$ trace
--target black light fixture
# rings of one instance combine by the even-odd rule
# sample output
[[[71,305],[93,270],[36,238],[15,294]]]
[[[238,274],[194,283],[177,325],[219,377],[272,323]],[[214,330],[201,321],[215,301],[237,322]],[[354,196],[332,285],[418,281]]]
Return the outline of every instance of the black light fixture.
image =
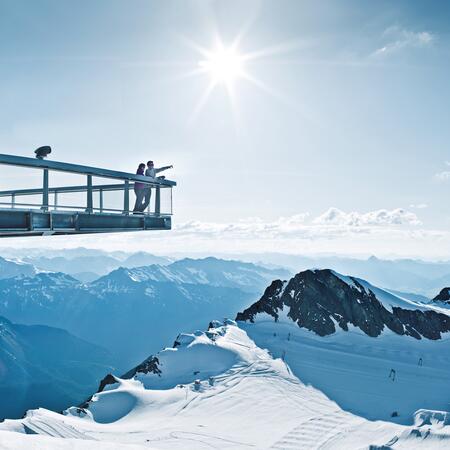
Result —
[[[51,152],[51,147],[49,146],[42,146],[35,150],[36,158],[41,159],[41,160],[48,156]]]

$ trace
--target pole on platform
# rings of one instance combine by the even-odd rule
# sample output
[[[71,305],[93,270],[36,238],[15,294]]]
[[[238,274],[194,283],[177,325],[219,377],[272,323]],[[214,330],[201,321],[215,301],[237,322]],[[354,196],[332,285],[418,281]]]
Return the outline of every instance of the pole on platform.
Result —
[[[93,211],[93,192],[92,179],[92,175],[87,175],[87,205],[86,212],[88,213],[92,213]]]
[[[124,187],[124,209],[123,213],[125,214],[129,214],[129,181],[127,180],[125,180]]]
[[[100,213],[103,213],[103,189],[99,189],[99,205]]]
[[[154,190],[156,191],[155,196],[155,215],[160,215],[160,188],[159,186]]]
[[[43,186],[42,201],[42,205],[41,209],[44,211],[48,211],[49,199],[49,173],[48,169],[44,169],[43,172]]]

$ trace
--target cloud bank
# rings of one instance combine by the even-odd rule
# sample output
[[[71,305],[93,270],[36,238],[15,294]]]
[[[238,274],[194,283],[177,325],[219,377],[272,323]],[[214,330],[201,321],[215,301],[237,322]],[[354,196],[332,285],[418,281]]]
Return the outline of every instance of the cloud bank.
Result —
[[[422,48],[431,46],[436,41],[436,36],[428,31],[418,31],[418,32],[405,29],[398,26],[392,26],[385,30],[382,36],[385,43],[382,47],[378,48],[373,54],[375,56],[381,56],[396,53],[402,50],[414,48]]]
[[[378,231],[406,226],[417,226],[422,224],[416,214],[400,208],[391,210],[383,209],[363,213],[357,212],[345,212],[335,207],[331,208],[309,221],[310,214],[302,213],[287,217],[282,217],[273,221],[264,221],[259,218],[252,218],[232,223],[223,223],[191,221],[175,226],[174,231],[178,234],[192,234],[205,237],[226,237],[254,239],[299,238],[303,239],[326,238],[352,234],[373,233]]]

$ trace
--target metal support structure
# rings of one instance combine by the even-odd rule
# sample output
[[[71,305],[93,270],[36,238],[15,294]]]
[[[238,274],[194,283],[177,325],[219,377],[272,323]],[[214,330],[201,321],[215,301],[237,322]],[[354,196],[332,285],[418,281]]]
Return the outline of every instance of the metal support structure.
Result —
[[[160,188],[158,186],[155,190],[155,215],[159,216],[160,215],[161,207]]]
[[[92,175],[87,175],[87,203],[86,212],[89,213],[93,213],[93,192]]]
[[[10,165],[43,171],[43,182],[40,188],[16,189],[0,191],[0,237],[48,235],[70,235],[82,233],[104,233],[145,230],[171,230],[172,204],[167,208],[161,197],[161,189],[170,189],[170,203],[172,199],[172,188],[176,186],[176,182],[160,178],[154,179],[146,176],[106,169],[17,156],[0,154],[0,165]],[[130,214],[130,192],[137,182],[155,190],[155,211],[150,213],[150,208],[141,215]],[[86,176],[86,183],[78,186],[49,186],[49,174],[50,170]],[[105,206],[104,193],[109,192],[120,192],[124,191],[123,210],[120,205]],[[59,194],[84,194],[86,199],[73,204],[65,204]],[[115,180],[114,184],[93,184],[94,178]],[[22,197],[41,196],[42,201],[37,204]],[[94,195],[99,192],[99,206],[94,208]]]
[[[123,213],[127,215],[129,214],[129,181],[127,180],[125,180],[124,187],[124,208]]]
[[[41,209],[44,211],[48,211],[49,199],[49,173],[48,169],[44,169],[43,172],[43,182],[42,201],[42,205]]]

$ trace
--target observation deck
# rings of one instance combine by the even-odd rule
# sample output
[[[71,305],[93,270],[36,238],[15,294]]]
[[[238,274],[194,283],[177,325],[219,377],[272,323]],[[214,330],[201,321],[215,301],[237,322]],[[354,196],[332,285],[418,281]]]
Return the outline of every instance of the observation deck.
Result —
[[[33,182],[37,175],[42,177],[42,188],[13,189],[0,191],[0,237],[54,235],[65,235],[135,231],[170,230],[172,213],[172,189],[177,183],[166,179],[148,177],[125,172],[55,161],[4,154],[0,154],[0,166],[15,166],[28,171],[16,177],[24,182]],[[152,201],[147,210],[139,214],[133,213],[134,197],[134,183],[146,184],[152,191],[151,197]],[[65,184],[72,177],[85,182],[83,184],[50,186],[50,180],[53,176]],[[11,175],[0,175],[0,184],[5,185]],[[102,183],[93,183],[100,179]]]

